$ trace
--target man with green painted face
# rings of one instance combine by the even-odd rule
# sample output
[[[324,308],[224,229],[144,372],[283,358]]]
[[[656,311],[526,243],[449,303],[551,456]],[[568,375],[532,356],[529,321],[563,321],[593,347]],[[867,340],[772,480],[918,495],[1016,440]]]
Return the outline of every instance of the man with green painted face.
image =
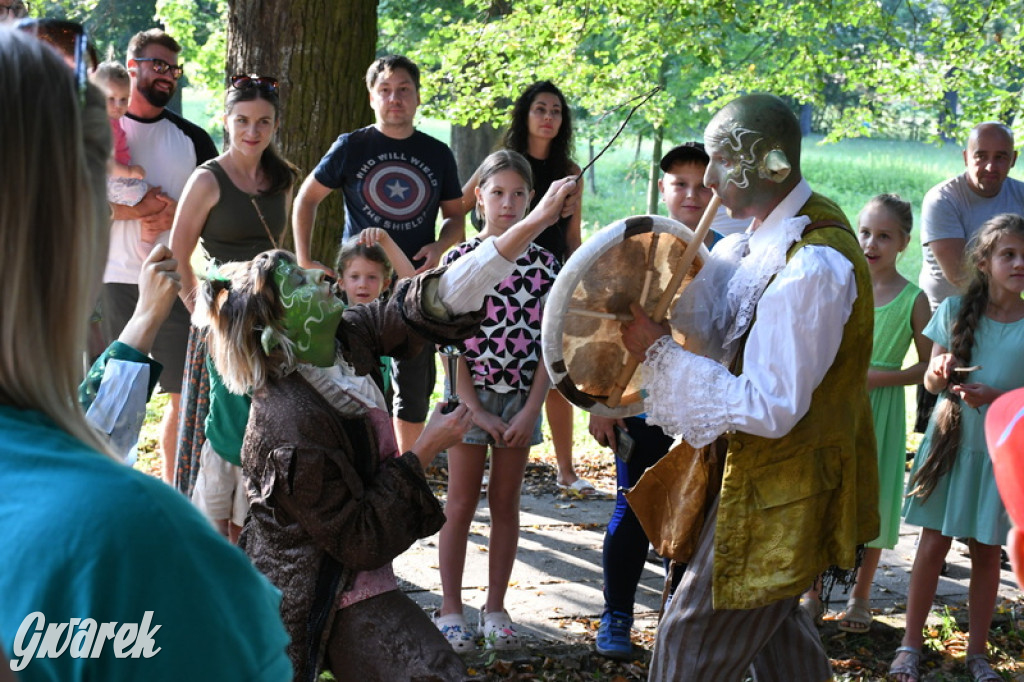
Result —
[[[721,438],[727,451],[720,490],[708,513],[693,557],[659,627],[650,680],[741,680],[750,667],[756,680],[831,680],[831,668],[811,619],[799,605],[801,595],[827,566],[854,567],[857,546],[877,535],[877,472],[872,424],[865,380],[872,342],[873,302],[868,269],[847,219],[833,202],[813,192],[800,173],[800,133],[797,119],[783,101],[771,95],[757,94],[735,99],[714,116],[704,135],[710,162],[703,182],[721,198],[732,217],[753,219],[749,231],[722,239],[705,267],[733,263],[715,325],[723,330],[715,360],[689,353],[634,306],[635,322],[624,326],[624,344],[645,363],[647,420],[701,448]]]

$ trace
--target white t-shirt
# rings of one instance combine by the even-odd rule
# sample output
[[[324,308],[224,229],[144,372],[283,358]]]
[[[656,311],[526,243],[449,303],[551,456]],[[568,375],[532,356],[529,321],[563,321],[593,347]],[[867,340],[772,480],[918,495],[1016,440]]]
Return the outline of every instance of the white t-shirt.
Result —
[[[126,114],[121,121],[134,162],[145,169],[147,183],[158,187],[177,202],[190,175],[200,163],[216,156],[217,152],[213,142],[205,131],[166,109],[155,119],[139,119]],[[108,259],[103,279],[104,283],[118,283],[137,284],[143,261],[152,245],[144,245],[141,240],[141,223],[137,220],[116,220],[112,222]],[[169,240],[169,230],[158,236],[157,242],[167,244]]]
[[[919,285],[926,294],[933,311],[945,298],[959,293],[956,287],[946,280],[932,251],[928,245],[931,241],[950,238],[971,239],[985,222],[992,217],[1004,213],[1024,214],[1024,182],[1010,178],[1006,179],[998,195],[990,198],[982,197],[969,188],[966,172],[933,187],[926,195],[922,203],[921,226],[922,254],[922,267],[919,278]]]

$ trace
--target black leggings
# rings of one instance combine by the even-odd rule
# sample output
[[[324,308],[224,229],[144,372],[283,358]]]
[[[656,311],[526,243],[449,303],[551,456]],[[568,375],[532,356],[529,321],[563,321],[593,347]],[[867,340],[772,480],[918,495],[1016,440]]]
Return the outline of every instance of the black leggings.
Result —
[[[628,432],[637,443],[628,464],[616,457],[617,489],[616,504],[605,535],[603,549],[604,599],[606,609],[632,615],[636,589],[642,574],[648,551],[649,541],[634,513],[627,503],[623,491],[634,486],[644,471],[663,457],[671,447],[673,440],[658,427],[649,425],[643,419],[632,417],[625,420]]]

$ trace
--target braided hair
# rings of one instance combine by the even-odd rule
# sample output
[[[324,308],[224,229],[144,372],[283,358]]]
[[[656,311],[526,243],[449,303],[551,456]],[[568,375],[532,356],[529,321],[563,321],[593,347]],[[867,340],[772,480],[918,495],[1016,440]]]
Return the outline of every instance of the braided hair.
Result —
[[[990,286],[990,276],[979,266],[990,263],[998,241],[1003,235],[1014,234],[1024,238],[1024,217],[1008,213],[995,216],[986,222],[968,246],[967,261],[971,275],[952,326],[950,352],[962,365],[970,365],[977,331],[988,307]],[[960,445],[962,434],[962,403],[958,396],[947,392],[946,399],[937,409],[930,450],[924,463],[911,479],[911,495],[927,500],[940,479],[951,470]]]

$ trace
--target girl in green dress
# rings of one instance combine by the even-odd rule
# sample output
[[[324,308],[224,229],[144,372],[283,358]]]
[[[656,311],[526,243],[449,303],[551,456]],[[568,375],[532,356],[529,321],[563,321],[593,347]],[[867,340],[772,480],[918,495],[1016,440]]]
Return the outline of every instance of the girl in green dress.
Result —
[[[847,607],[838,624],[840,630],[857,633],[868,631],[872,620],[869,604],[871,587],[882,549],[892,549],[898,540],[906,458],[906,429],[905,386],[921,383],[932,343],[922,333],[930,317],[928,300],[920,288],[906,280],[896,269],[897,258],[909,244],[913,220],[910,203],[894,194],[881,194],[871,199],[861,211],[858,222],[858,237],[871,273],[875,306],[875,317],[871,367],[867,377],[876,435],[878,460],[880,497],[879,502],[880,536],[867,545]],[[901,366],[912,340],[917,351],[918,362],[906,368]]]

